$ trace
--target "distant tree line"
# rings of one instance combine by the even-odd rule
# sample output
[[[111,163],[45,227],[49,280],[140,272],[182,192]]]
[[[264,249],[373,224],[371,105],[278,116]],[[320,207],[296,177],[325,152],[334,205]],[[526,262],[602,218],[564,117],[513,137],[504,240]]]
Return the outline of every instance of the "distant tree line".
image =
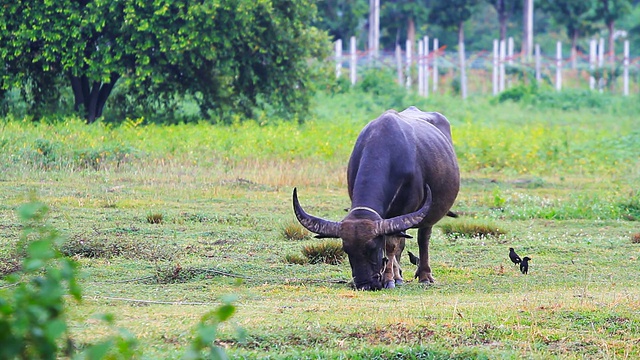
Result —
[[[34,119],[53,113],[75,112],[91,123],[102,117],[108,104],[122,118],[161,114],[178,114],[186,99],[195,106],[200,118],[229,122],[238,117],[248,118],[258,111],[283,118],[303,119],[309,107],[310,97],[319,80],[329,80],[327,62],[323,62],[330,49],[329,40],[354,36],[366,43],[370,0],[155,0],[63,0],[53,1],[31,0],[0,0],[0,112],[7,113],[19,101],[26,115]],[[453,47],[466,43],[470,51],[491,49],[492,39],[521,34],[525,0],[383,0],[381,4],[380,41],[382,49],[393,49],[395,45],[425,35],[439,38],[441,44]],[[553,44],[558,40],[571,40],[574,51],[580,47],[580,40],[598,33],[608,36],[610,49],[619,30],[625,30],[633,48],[640,48],[640,0],[536,0],[534,17],[536,42]]]
[[[505,40],[509,35],[518,41],[522,39],[524,12],[527,0],[453,0],[449,1],[427,0],[383,0],[380,4],[380,22],[382,26],[380,33],[381,48],[392,51],[397,43],[403,46],[407,40],[414,42],[423,35],[439,38],[441,44],[447,44],[451,47],[459,43],[459,37],[466,33],[466,50],[475,51],[491,49],[493,39]],[[552,49],[556,41],[571,42],[573,51],[581,46],[578,41],[597,35],[606,36],[610,50],[615,36],[626,35],[632,43],[632,48],[640,49],[640,0],[534,0],[534,34],[536,41]],[[317,26],[328,31],[334,39],[347,39],[351,36],[356,36],[360,43],[365,43],[368,26],[367,16],[369,9],[369,0],[328,0],[319,2],[319,14]],[[611,57],[616,51],[609,51]]]

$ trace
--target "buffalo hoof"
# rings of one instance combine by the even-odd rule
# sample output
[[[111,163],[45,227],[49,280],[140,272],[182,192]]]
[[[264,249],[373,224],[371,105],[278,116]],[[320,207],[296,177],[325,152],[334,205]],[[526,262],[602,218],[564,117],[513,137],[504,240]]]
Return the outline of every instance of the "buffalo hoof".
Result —
[[[403,283],[405,282],[401,279],[395,279],[395,285],[398,286],[405,284]]]
[[[385,282],[385,289],[391,289],[395,288],[395,282],[392,280]]]
[[[432,274],[428,274],[426,278],[420,279],[420,283],[425,284],[433,284],[435,283],[435,279],[430,275]]]

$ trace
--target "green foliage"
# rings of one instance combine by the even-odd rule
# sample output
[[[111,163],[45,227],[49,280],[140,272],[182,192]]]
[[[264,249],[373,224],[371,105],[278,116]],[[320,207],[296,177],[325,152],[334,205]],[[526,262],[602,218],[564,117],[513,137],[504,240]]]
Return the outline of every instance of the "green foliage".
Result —
[[[220,324],[228,320],[235,312],[237,308],[232,304],[237,298],[232,296],[223,297],[223,304],[216,309],[204,315],[201,319],[195,330],[195,336],[191,343],[190,348],[182,359],[189,360],[210,359],[219,360],[228,359],[225,350],[214,344],[215,342]],[[245,335],[242,330],[238,330],[242,341]]]
[[[78,302],[81,298],[81,291],[77,281],[77,266],[75,262],[60,257],[56,249],[62,239],[57,231],[44,222],[49,208],[32,197],[31,201],[18,208],[18,215],[23,225],[20,247],[24,247],[25,255],[22,265],[22,274],[27,278],[21,282],[19,276],[11,276],[10,281],[17,285],[13,290],[0,289],[0,357],[6,359],[27,359],[32,358],[55,359],[60,350],[64,350],[68,355],[71,351],[71,341],[68,335],[66,320],[64,312],[64,297],[67,292]]]
[[[323,57],[326,50],[326,37],[308,24],[315,18],[315,6],[307,0],[278,0],[274,1],[222,0],[200,3],[177,0],[146,2],[131,0],[108,1],[98,0],[81,2],[66,0],[60,2],[18,2],[4,1],[0,6],[3,25],[0,30],[0,60],[6,65],[0,75],[0,88],[6,90],[18,86],[34,106],[60,110],[61,82],[70,80],[75,111],[81,111],[89,123],[101,116],[105,102],[118,82],[122,96],[119,103],[134,116],[146,115],[159,108],[169,112],[175,111],[177,101],[187,96],[194,100],[205,118],[215,117],[225,121],[230,114],[250,115],[261,101],[274,107],[281,116],[303,116],[308,107],[311,73],[307,60],[315,56]]]

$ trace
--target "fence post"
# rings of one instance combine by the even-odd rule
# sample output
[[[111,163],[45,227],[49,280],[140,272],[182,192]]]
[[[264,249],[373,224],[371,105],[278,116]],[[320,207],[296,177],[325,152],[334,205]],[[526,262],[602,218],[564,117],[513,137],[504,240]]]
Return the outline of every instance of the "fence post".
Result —
[[[428,61],[429,49],[429,37],[425,35],[423,39],[424,47],[423,68],[424,68],[423,72],[424,78],[424,95],[425,97],[429,95],[429,65]]]
[[[624,66],[623,73],[623,92],[624,96],[628,96],[629,94],[629,40],[625,40],[624,45],[624,53],[623,68]]]
[[[508,58],[507,63],[510,69],[510,71],[513,65],[514,47],[514,42],[513,37],[509,37],[508,39],[507,52],[507,56]],[[511,87],[511,76],[509,76],[507,80],[507,87]]]
[[[467,95],[467,89],[466,66],[466,59],[465,46],[464,41],[459,43],[459,48],[460,70],[460,85],[462,100],[466,99]]]
[[[350,76],[351,84],[354,85],[356,84],[357,68],[357,57],[356,38],[355,36],[351,36],[350,41]]]
[[[536,43],[535,48],[535,72],[536,80],[538,84],[540,83],[542,78],[541,75],[541,62],[540,45]]]
[[[424,51],[424,43],[421,39],[418,42],[418,56],[417,60],[418,68],[418,94],[421,96],[425,95],[424,94],[424,75],[423,71]]]
[[[402,87],[403,81],[403,72],[402,68],[401,51],[400,45],[396,43],[395,54],[397,69],[397,77],[398,85]]]
[[[561,71],[562,63],[562,45],[560,41],[557,42],[556,67],[556,90],[560,92],[562,85],[562,75]]]
[[[336,69],[336,78],[338,78],[341,76],[342,64],[342,41],[343,40],[339,39],[335,41],[335,49]]]
[[[600,38],[599,40],[598,49],[598,67],[599,71],[598,72],[600,76],[598,80],[598,88],[600,92],[603,92],[604,84],[604,42],[605,44],[604,38]]]
[[[493,67],[492,76],[493,94],[495,97],[498,93],[498,60],[499,62],[498,55],[499,57],[498,47],[499,47],[497,39],[494,39],[493,44]]]
[[[505,40],[500,40],[499,45],[499,87],[498,91],[501,92],[505,90],[505,67],[506,47]]]
[[[439,40],[436,38],[434,38],[433,43],[433,49],[434,53],[433,60],[433,90],[435,93],[438,89],[438,78],[439,74],[438,71],[438,60]]]
[[[410,89],[412,85],[411,73],[412,57],[412,45],[410,40],[407,40],[406,43],[406,86],[409,90]]]
[[[374,7],[375,11],[374,24],[375,22],[374,31],[374,56],[376,60],[379,58],[380,38],[380,0],[374,0]]]
[[[595,39],[591,39],[590,41],[589,54],[589,68],[591,73],[589,78],[590,90],[594,90],[596,81],[594,76],[594,72],[596,67],[596,54],[597,44]]]

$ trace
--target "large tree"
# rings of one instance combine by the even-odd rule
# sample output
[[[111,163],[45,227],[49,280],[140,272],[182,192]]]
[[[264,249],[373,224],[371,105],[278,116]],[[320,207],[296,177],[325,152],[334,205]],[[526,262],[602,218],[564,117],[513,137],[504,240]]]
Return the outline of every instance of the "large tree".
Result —
[[[523,5],[522,0],[485,0],[492,5],[497,14],[500,29],[499,38],[501,40],[506,40],[507,23],[508,23],[510,17],[516,13],[522,11]]]
[[[566,27],[567,34],[571,40],[571,57],[573,61],[572,65],[575,69],[577,54],[577,42],[579,38],[593,33],[596,29],[593,19],[589,16],[592,6],[591,2],[580,0],[542,0],[539,5],[542,10],[549,14],[555,24]]]
[[[302,112],[308,100],[309,58],[324,45],[324,37],[308,24],[314,20],[315,8],[312,0],[158,0],[154,1],[134,0],[0,0],[0,17],[4,20],[0,30],[0,59],[5,65],[1,70],[1,88],[17,87],[32,96],[34,102],[45,101],[56,102],[56,85],[64,80],[73,89],[75,109],[82,112],[89,124],[100,117],[106,102],[115,85],[124,78],[129,83],[133,98],[162,101],[178,95],[190,94],[196,99],[204,117],[212,111],[230,111],[248,114],[257,102],[263,101],[289,112]]]
[[[416,23],[421,20],[424,21],[428,15],[427,1],[423,0],[390,0],[381,2],[381,21],[385,26],[385,32],[384,36],[388,47],[393,49],[397,43],[404,45],[405,40],[409,40],[415,48],[416,36]]]
[[[449,1],[433,1],[431,7],[428,20],[432,23],[439,25],[446,29],[455,29],[458,34],[458,46],[460,66],[460,85],[462,98],[466,98],[466,69],[465,60],[466,56],[464,48],[464,23],[471,18],[473,12],[480,0],[451,0]]]
[[[609,56],[609,63],[613,66],[615,59],[614,32],[615,22],[631,12],[632,8],[631,0],[591,0],[595,3],[592,8],[592,18],[595,20],[605,21],[604,22],[608,30]]]
[[[364,26],[366,22],[366,17],[369,10],[367,0],[321,0],[316,2],[318,9],[318,18],[315,24],[320,28],[328,31],[329,35],[333,38],[332,40],[342,39],[346,42],[350,36],[357,36]]]

